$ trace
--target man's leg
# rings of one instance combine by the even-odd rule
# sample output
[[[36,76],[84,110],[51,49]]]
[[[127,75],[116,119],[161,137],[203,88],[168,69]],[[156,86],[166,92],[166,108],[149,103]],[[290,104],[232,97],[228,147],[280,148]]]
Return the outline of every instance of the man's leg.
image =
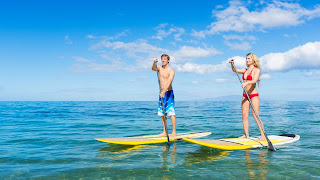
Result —
[[[163,127],[163,131],[160,135],[159,133],[159,136],[166,136],[165,127],[165,120],[164,116],[161,116],[162,120]]]
[[[171,115],[173,116],[170,116],[172,123],[172,130],[173,128],[172,132],[170,136],[172,137],[176,136],[176,119],[175,115]]]

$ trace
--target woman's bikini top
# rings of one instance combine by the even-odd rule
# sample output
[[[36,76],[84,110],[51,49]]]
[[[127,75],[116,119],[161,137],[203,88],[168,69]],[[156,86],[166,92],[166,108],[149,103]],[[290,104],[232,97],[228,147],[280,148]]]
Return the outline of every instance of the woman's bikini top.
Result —
[[[252,80],[253,79],[251,75],[252,72],[254,68],[253,68],[251,72],[248,74],[246,79],[244,78],[245,72],[249,69],[245,69],[247,70],[243,73],[242,79],[245,80]]]

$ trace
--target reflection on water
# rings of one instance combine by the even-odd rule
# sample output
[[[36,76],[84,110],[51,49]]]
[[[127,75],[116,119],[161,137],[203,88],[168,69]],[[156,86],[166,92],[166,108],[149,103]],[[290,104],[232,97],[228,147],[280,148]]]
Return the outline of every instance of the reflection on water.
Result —
[[[187,178],[202,179],[294,179],[319,179],[319,148],[320,102],[262,102],[261,107],[261,116],[268,134],[294,133],[303,137],[300,141],[282,147],[275,153],[269,152],[265,149],[259,149],[244,151],[220,151],[184,142],[173,143],[169,148],[162,144],[130,146],[107,144],[93,140],[97,137],[124,137],[151,134],[158,132],[162,127],[161,121],[154,110],[157,106],[157,102],[0,102],[0,119],[1,123],[0,140],[0,156],[1,162],[0,179],[114,179],[183,179]],[[212,139],[234,137],[243,131],[240,102],[184,102],[178,101],[176,105],[179,119],[177,130],[181,132],[210,131],[214,133],[206,138]],[[254,123],[250,123],[251,135],[260,134]],[[249,122],[254,121],[251,115]]]
[[[177,164],[177,155],[176,151],[177,147],[177,143],[175,142],[171,142],[169,146],[167,143],[166,143],[162,145],[163,149],[163,153],[161,154],[162,160],[162,166],[160,170],[160,171],[162,175],[162,179],[170,179],[172,178],[170,174],[170,169],[175,167]]]
[[[157,146],[147,145],[132,145],[134,146],[128,145],[124,145],[112,144],[108,144],[110,145],[101,149],[100,149],[96,157],[99,158],[118,159],[122,159],[127,157],[138,153],[143,149],[147,149],[156,147]]]
[[[266,179],[266,175],[268,172],[268,160],[271,156],[272,152],[269,151],[265,149],[261,149],[261,151],[258,156],[259,157],[255,157],[258,155],[252,153],[250,150],[245,150],[245,159],[246,163],[245,165],[248,173],[248,177],[251,179]]]
[[[158,161],[161,165],[160,169],[161,179],[169,179],[173,178],[171,171],[177,166],[190,166],[202,163],[208,163],[214,161],[218,161],[226,159],[233,151],[227,151],[219,150],[201,146],[194,152],[189,152],[182,154],[177,153],[179,142],[172,142],[169,146],[168,144],[148,145],[138,145],[134,146],[111,144],[99,150],[96,157],[102,159],[108,159],[113,161],[118,160],[123,160],[119,163],[123,164],[127,160],[132,158],[132,156],[138,155],[141,162],[148,161],[149,155],[143,155],[147,152],[151,153],[156,151],[160,152],[159,156],[160,158]],[[244,161],[245,168],[248,174],[248,179],[265,179],[268,172],[268,159],[270,159],[272,153],[266,149],[261,149],[257,150],[244,150],[244,158],[240,158]],[[110,165],[107,160],[105,165],[100,165],[100,167],[104,167],[117,166],[114,162]],[[133,161],[133,163],[138,163],[138,161]]]
[[[183,163],[182,165],[187,166],[204,162],[216,161],[221,160],[227,157],[232,151],[223,151],[200,146],[200,147],[197,151],[193,152],[189,152],[187,153]]]

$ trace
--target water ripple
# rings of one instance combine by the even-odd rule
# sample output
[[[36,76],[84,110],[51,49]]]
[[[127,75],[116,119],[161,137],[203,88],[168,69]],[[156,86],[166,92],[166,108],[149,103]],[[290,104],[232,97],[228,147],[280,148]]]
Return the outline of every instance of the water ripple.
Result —
[[[122,146],[102,143],[94,140],[94,138],[113,137],[120,137],[161,133],[162,129],[161,119],[157,114],[157,102],[0,102],[1,129],[0,134],[0,179],[7,179],[81,179],[100,179],[104,178],[117,179],[210,179],[214,178],[219,179],[285,179],[289,178],[306,179],[319,179],[320,139],[320,102],[278,102],[261,102],[260,115],[268,135],[272,134],[293,133],[301,135],[301,140],[292,144],[279,147],[277,152],[270,152],[265,149],[257,149],[242,151],[221,151],[180,141],[173,144],[169,148],[164,144],[129,146]],[[176,102],[177,124],[177,132],[202,131],[210,131],[213,133],[207,138],[218,138],[239,137],[243,132],[241,113],[241,107],[239,102],[181,102]],[[249,120],[250,135],[260,135],[256,124],[250,114]],[[168,118],[169,133],[172,129],[170,118]]]

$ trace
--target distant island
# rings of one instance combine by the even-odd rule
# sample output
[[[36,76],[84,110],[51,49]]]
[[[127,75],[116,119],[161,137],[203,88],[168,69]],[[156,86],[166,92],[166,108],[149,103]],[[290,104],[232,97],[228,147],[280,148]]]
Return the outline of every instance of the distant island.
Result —
[[[242,96],[238,95],[229,95],[227,96],[222,96],[211,98],[195,99],[191,100],[194,101],[241,101]],[[260,101],[269,101],[269,99],[263,98],[261,99],[260,97]]]

